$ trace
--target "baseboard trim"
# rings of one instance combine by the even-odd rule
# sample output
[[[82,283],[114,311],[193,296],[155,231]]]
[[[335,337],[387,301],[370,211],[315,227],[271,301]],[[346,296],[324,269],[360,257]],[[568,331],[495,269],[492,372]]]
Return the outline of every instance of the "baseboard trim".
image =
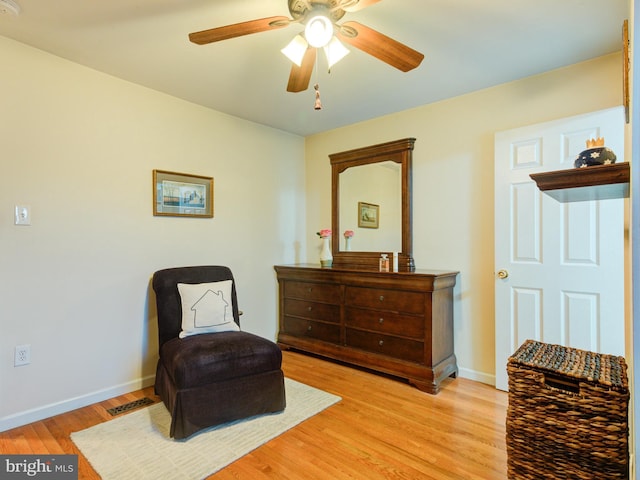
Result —
[[[495,375],[485,373],[465,368],[459,368],[459,375],[460,377],[476,381],[490,385],[495,387]]]
[[[0,418],[0,432],[12,429],[80,408],[153,385],[156,377],[153,375],[138,379],[122,384],[69,399]]]

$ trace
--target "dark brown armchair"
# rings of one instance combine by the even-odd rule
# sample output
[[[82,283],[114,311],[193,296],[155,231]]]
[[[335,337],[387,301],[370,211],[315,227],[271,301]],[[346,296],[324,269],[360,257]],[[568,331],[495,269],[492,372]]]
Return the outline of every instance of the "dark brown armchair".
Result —
[[[274,342],[253,334],[239,330],[239,313],[234,279],[231,270],[224,266],[197,266],[163,269],[153,275],[152,285],[156,295],[159,337],[159,356],[155,384],[155,390],[171,413],[170,435],[176,439],[186,438],[202,429],[227,422],[256,415],[282,411],[285,407],[284,375],[281,369],[282,353]]]

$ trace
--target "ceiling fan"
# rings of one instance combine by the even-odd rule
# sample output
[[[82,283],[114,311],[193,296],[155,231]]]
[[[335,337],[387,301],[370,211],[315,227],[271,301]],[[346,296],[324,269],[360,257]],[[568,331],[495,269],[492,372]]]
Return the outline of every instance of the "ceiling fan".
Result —
[[[288,7],[292,18],[281,16],[274,16],[205,30],[188,34],[190,41],[202,45],[260,32],[282,28],[294,23],[305,25],[305,36],[297,35],[288,46],[281,51],[294,62],[291,70],[287,87],[288,92],[299,92],[307,90],[316,59],[317,48],[324,48],[330,66],[349,52],[338,40],[347,43],[404,72],[409,71],[419,66],[424,57],[421,53],[385,35],[355,21],[350,21],[340,24],[336,23],[347,13],[356,12],[376,3],[381,0],[288,0]]]

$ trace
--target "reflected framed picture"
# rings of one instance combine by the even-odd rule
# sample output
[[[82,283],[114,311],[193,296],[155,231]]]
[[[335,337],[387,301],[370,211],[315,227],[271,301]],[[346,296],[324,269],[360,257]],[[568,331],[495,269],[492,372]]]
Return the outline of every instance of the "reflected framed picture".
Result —
[[[214,188],[213,178],[204,176],[159,170],[153,170],[153,216],[173,216],[213,218],[214,204],[213,200]]]
[[[379,205],[363,202],[358,202],[358,227],[367,228],[379,228]]]

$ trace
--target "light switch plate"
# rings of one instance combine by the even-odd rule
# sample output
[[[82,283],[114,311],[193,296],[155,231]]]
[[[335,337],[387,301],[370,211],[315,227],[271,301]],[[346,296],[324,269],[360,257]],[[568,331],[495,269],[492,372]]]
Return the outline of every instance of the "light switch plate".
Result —
[[[28,205],[15,205],[15,225],[27,225],[25,226],[31,225],[31,207]]]

